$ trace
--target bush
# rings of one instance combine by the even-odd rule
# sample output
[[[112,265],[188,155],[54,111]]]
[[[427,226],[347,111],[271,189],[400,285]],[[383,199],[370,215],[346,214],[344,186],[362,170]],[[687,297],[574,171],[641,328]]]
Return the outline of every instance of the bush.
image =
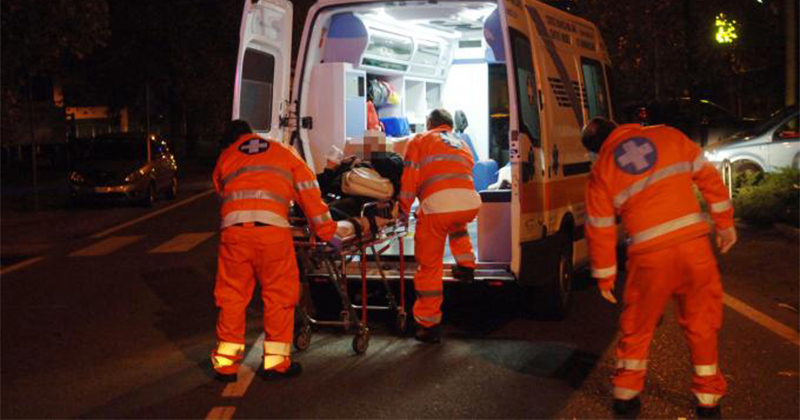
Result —
[[[737,175],[734,181],[734,204],[736,216],[751,224],[760,225],[770,225],[777,222],[797,227],[800,225],[800,171],[796,168],[784,168],[777,172],[773,173]]]

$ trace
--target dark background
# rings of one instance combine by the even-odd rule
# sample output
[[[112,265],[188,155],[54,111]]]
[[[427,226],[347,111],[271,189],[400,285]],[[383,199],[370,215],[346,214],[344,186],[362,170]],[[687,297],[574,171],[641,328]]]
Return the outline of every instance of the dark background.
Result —
[[[43,103],[52,107],[54,86],[63,92],[63,107],[86,106],[107,106],[112,114],[127,108],[130,130],[142,129],[148,125],[166,136],[181,159],[213,154],[223,125],[230,117],[236,52],[242,0],[2,0],[2,143],[5,163],[26,159],[24,148],[31,135],[30,110],[36,119],[44,119]],[[712,100],[740,116],[760,118],[781,107],[786,99],[787,21],[795,24],[794,43],[788,46],[796,49],[797,0],[743,0],[671,1],[637,0],[617,1],[551,1],[598,24],[614,65],[612,85],[616,107],[649,99],[662,99],[687,95]],[[720,12],[737,22],[739,38],[732,44],[718,44],[714,39],[714,19]],[[311,0],[294,1],[294,55]],[[794,1],[794,19],[786,19],[786,11]],[[59,142],[63,139],[39,138],[38,142]]]

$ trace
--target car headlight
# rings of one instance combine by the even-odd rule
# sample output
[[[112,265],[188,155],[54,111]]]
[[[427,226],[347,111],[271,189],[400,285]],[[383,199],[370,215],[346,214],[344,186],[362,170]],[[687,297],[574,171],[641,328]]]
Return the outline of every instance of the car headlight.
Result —
[[[85,182],[85,179],[82,174],[76,171],[72,171],[69,175],[69,180],[74,183],[81,183]]]
[[[129,175],[124,179],[124,182],[128,183],[132,183],[136,181],[144,176],[146,172],[145,172],[144,168],[138,169],[140,170],[135,171]]]

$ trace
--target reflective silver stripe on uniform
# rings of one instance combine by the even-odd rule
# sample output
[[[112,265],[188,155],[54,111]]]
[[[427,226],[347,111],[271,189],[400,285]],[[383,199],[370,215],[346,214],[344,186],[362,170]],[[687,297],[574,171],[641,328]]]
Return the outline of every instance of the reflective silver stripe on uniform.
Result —
[[[702,214],[698,213],[692,213],[676,219],[660,224],[631,236],[631,244],[638,244],[675,231],[694,224],[706,221]]]
[[[453,255],[453,257],[458,263],[465,262],[474,262],[476,257],[472,254],[456,254],[458,255]]]
[[[619,208],[629,199],[657,182],[675,175],[685,173],[689,173],[692,169],[692,164],[688,162],[681,162],[666,167],[660,170],[655,172],[649,176],[638,181],[616,195],[613,200],[613,204],[615,208]]]
[[[451,240],[452,240],[467,236],[469,236],[469,234],[467,231],[463,230],[464,231],[456,231],[449,234],[450,241]]]
[[[712,213],[718,213],[723,212],[728,210],[732,207],[732,203],[731,200],[726,200],[719,202],[710,204],[709,208]]]
[[[271,341],[266,341],[266,339],[263,343],[264,355],[274,355],[289,356],[291,353],[291,343],[287,343]]]
[[[413,199],[417,196],[412,192],[404,191],[401,191],[398,195],[399,198],[402,199]]]
[[[700,171],[705,164],[709,162],[707,160],[702,154],[692,162],[692,169],[694,173]]]
[[[221,182],[223,186],[242,174],[250,172],[270,172],[278,175],[288,180],[289,182],[293,182],[293,176],[291,172],[285,169],[276,166],[268,165],[256,165],[252,166],[245,166],[240,168],[226,176]]]
[[[312,181],[299,182],[295,184],[296,189],[297,191],[301,191],[309,189],[315,189],[313,188],[319,189],[319,185],[317,181],[316,180],[312,180]]]
[[[419,166],[421,168],[433,162],[446,161],[461,163],[470,168],[472,165],[468,159],[462,156],[446,154],[438,154],[432,155],[426,157],[420,161]]]
[[[616,365],[616,369],[635,370],[646,370],[648,361],[645,359],[618,359]]]
[[[434,324],[439,324],[441,321],[441,315],[433,316],[430,317],[426,316],[416,315],[415,313],[414,317],[417,322],[422,321]]]
[[[695,374],[698,376],[713,376],[717,374],[717,364],[712,364],[710,365],[694,365]]]
[[[333,219],[332,218],[329,212],[327,212],[323,214],[318,216],[311,217],[311,220],[314,225],[319,225],[327,221],[331,221]]]
[[[422,297],[436,297],[444,295],[442,290],[433,290],[431,291],[418,291],[416,292],[417,296]]]
[[[279,214],[268,210],[238,210],[226,214],[221,223],[221,229],[240,223],[257,222],[255,221],[278,227],[291,227],[285,216]]]
[[[454,173],[445,173],[441,174],[434,175],[422,182],[418,188],[418,194],[419,196],[423,195],[425,190],[430,187],[434,183],[446,180],[457,179],[461,179],[465,180],[472,181],[472,176],[468,174]]]
[[[253,199],[271,200],[285,205],[287,204],[287,200],[282,196],[266,190],[238,190],[226,194],[222,200],[222,204],[224,204],[234,200]]]
[[[587,219],[589,226],[600,228],[605,227],[610,227],[615,225],[615,217],[598,217],[588,216]]]
[[[707,406],[713,406],[717,405],[722,396],[714,394],[707,393],[703,393],[695,392],[695,395],[700,405]]]
[[[617,267],[618,266],[614,265],[609,267],[596,269],[594,267],[591,269],[592,277],[601,279],[617,274]]]
[[[404,161],[404,167],[417,169],[417,171],[420,167],[420,166],[417,162],[411,161]]]
[[[615,387],[613,391],[613,396],[617,399],[628,400],[633,398],[639,395],[640,391],[619,387]]]

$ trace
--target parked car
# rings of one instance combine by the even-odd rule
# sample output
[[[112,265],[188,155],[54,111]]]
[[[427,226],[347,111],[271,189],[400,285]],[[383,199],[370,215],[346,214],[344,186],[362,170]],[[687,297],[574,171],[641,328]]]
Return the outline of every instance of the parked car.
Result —
[[[152,205],[160,193],[172,199],[177,195],[178,183],[176,162],[165,141],[156,135],[147,135],[143,133],[114,133],[98,136],[90,141],[80,159],[76,161],[69,175],[71,197],[77,201],[91,199],[129,200],[148,206]]]
[[[635,104],[626,107],[624,114],[628,122],[641,123],[649,125],[666,124],[681,130],[696,143],[702,147],[716,143],[722,139],[741,131],[746,130],[756,125],[759,121],[740,118],[718,105],[708,100],[696,100],[685,97],[679,98]]]
[[[775,113],[768,119],[754,128],[729,137],[714,145],[705,148],[705,158],[719,165],[726,161],[730,162],[734,173],[751,172],[771,172],[783,167],[791,166],[797,168],[800,161],[800,133],[798,129],[799,110],[797,104],[783,109]]]

